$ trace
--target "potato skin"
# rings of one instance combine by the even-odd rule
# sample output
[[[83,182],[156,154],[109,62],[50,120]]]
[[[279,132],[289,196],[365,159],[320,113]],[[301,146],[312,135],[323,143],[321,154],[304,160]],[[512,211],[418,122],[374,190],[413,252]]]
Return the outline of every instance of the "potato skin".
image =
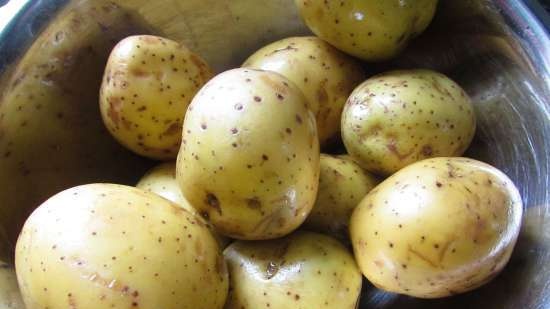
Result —
[[[347,102],[342,115],[342,138],[348,152],[368,171],[382,175],[389,175],[414,162],[427,158],[445,156],[461,156],[468,147],[475,133],[476,125],[475,113],[470,99],[461,87],[442,74],[428,70],[402,70],[386,72],[370,78],[354,90]]]
[[[319,38],[311,36],[305,37],[293,37],[274,42],[258,50],[245,61],[244,67],[274,71],[284,76],[290,80],[302,90],[308,102],[309,107],[316,117],[319,138],[321,146],[336,136],[340,129],[340,122],[343,106],[354,88],[366,78],[362,68],[359,62],[336,49]]]
[[[438,1],[434,0],[362,0],[340,1],[312,0],[295,0],[301,15],[308,27],[318,36],[344,52],[367,61],[375,61],[386,60],[393,57],[405,48],[410,40],[424,31],[430,23],[435,13]]]
[[[288,308],[305,309],[310,308],[355,309],[358,304],[362,281],[361,275],[352,256],[343,245],[330,237],[319,234],[307,232],[297,232],[284,238],[268,241],[248,242],[238,241],[227,248],[224,253],[228,265],[232,286],[225,309],[258,308],[284,309]]]
[[[194,212],[196,211],[185,199],[177,182],[176,177],[176,164],[174,160],[170,162],[165,162],[158,165],[149,170],[139,181],[136,185],[136,187],[147,191],[155,193],[179,205],[189,211]]]
[[[123,145],[137,154],[151,158],[164,160],[176,158],[181,141],[181,129],[186,109],[196,93],[214,75],[205,61],[184,46],[174,41],[156,36],[140,35],[127,37],[118,43],[109,56],[100,92],[100,109],[103,120],[110,133]]]
[[[14,268],[5,263],[0,260],[0,308],[5,309],[23,309],[25,308],[21,297]]]
[[[365,171],[356,163],[345,156],[333,156],[325,154],[321,154],[320,161],[320,169],[319,188],[317,198],[314,206],[304,225],[307,229],[322,233],[327,234],[341,240],[347,241],[349,237],[348,225],[352,212],[370,190],[372,190],[380,181],[373,175]]]
[[[492,166],[472,159],[443,157],[424,160],[411,165],[391,176],[370,192],[353,213],[350,225],[351,237],[356,259],[364,275],[379,288],[389,291],[424,298],[439,298],[465,292],[477,288],[494,278],[508,262],[520,229],[522,214],[522,201],[518,191],[508,177]]]
[[[176,164],[174,160],[173,162],[164,162],[154,167],[145,174],[140,180],[136,186],[137,188],[157,194],[173,202],[188,211],[199,217],[197,219],[202,219],[199,215],[194,207],[184,198],[179,185],[176,179]],[[225,248],[230,243],[230,239],[219,234],[211,224],[205,221],[214,236],[219,243],[221,248]]]
[[[314,117],[307,108],[302,92],[287,79],[273,72],[239,68],[225,72],[212,79],[197,95],[190,105],[184,122],[182,144],[177,163],[177,178],[185,198],[223,234],[232,238],[253,240],[277,238],[290,233],[303,223],[313,206],[317,192],[319,173],[319,147]]]
[[[57,309],[70,307],[81,308],[130,308],[135,307],[147,309],[166,308],[213,308],[222,308],[226,298],[228,287],[227,271],[219,246],[205,225],[188,211],[155,194],[131,187],[111,184],[90,184],[69,189],[54,196],[41,205],[28,219],[19,238],[16,249],[16,268],[23,298],[28,309],[48,308]]]

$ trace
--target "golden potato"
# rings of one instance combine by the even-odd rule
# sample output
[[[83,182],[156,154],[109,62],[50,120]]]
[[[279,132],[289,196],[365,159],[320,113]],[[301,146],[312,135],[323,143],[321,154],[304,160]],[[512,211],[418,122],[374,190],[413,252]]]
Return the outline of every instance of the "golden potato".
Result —
[[[504,174],[490,165],[472,159],[443,157],[420,161],[405,168],[390,177],[370,192],[353,213],[350,225],[351,237],[356,259],[364,275],[375,285],[383,290],[425,298],[443,297],[465,292],[485,284],[497,275],[508,262],[520,230],[522,214],[522,200],[512,181]]]
[[[307,232],[298,232],[281,239],[266,241],[247,242],[239,241],[228,247],[224,252],[231,278],[231,289],[225,309],[258,308],[282,309],[293,308],[309,308],[348,309],[357,308],[362,282],[361,274],[356,265],[353,257],[343,245],[330,237],[319,234]]]
[[[23,298],[28,309],[96,308],[191,309],[201,308],[222,309],[228,290],[227,269],[219,246],[207,227],[191,213],[158,195],[132,187],[110,184],[89,184],[66,190],[50,198],[35,211],[26,222],[16,247],[16,268]]]
[[[438,1],[434,0],[360,0],[338,1],[314,0],[295,0],[302,17],[311,30],[319,37],[345,52],[368,61],[374,61],[385,60],[394,56],[406,47],[409,41],[423,32],[431,21],[435,13]]]
[[[272,43],[260,49],[247,59],[243,65],[245,67],[274,71],[286,77],[297,85],[304,94],[308,102],[308,106],[316,116],[317,126],[321,146],[337,135],[340,130],[340,120],[343,107],[347,99],[355,87],[365,79],[365,75],[360,64],[355,60],[341,52],[317,37],[309,36],[307,37],[292,37]]]
[[[110,133],[124,146],[140,155],[155,159],[175,159],[181,142],[181,129],[187,107],[196,93],[213,75],[207,64],[197,55],[181,44],[164,38],[146,35],[127,37],[116,45],[111,53],[105,69],[104,77],[100,92],[100,109],[103,120]]]
[[[317,199],[311,212],[303,225],[307,228],[322,233],[326,233],[339,239],[348,240],[348,227],[350,218],[354,209],[365,196],[371,190],[379,183],[378,179],[373,175],[365,171],[357,164],[348,158],[344,157],[321,154],[320,161],[320,168],[319,187]]]
[[[225,72],[212,79],[197,95],[190,105],[184,122],[182,144],[177,163],[177,178],[185,198],[223,234],[236,239],[267,239],[280,237],[290,233],[300,225],[311,211],[317,192],[319,173],[319,146],[314,116],[307,108],[303,94],[291,81],[274,72],[240,68]]]
[[[346,103],[342,117],[342,138],[348,153],[356,159],[366,170],[383,175],[390,175],[409,164],[426,158],[442,156],[461,156],[468,147],[475,133],[476,125],[476,118],[470,98],[458,84],[440,73],[427,70],[403,70],[388,72],[372,77],[356,88]]]

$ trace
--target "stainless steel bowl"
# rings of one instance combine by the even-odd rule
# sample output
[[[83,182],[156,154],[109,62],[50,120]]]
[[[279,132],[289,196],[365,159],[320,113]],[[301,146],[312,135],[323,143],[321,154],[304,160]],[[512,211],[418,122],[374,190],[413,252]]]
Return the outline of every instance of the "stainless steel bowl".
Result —
[[[360,308],[453,308],[550,309],[550,37],[547,30],[548,18],[543,11],[531,11],[522,0],[442,0],[435,20],[426,33],[415,41],[399,58],[383,64],[365,64],[366,68],[372,73],[392,68],[423,67],[442,71],[458,81],[472,97],[475,103],[479,127],[476,138],[467,155],[493,164],[511,177],[520,189],[526,209],[522,232],[514,255],[504,272],[493,281],[479,290],[442,300],[421,300],[383,292],[366,284]],[[109,24],[99,26],[104,36],[104,46],[111,46],[122,34],[155,33],[182,41],[201,54],[220,71],[238,65],[254,50],[266,43],[283,37],[309,33],[298,17],[292,0],[166,0],[154,1],[136,0],[118,1],[88,0],[38,0],[29,2],[0,36],[0,86],[4,95],[0,100],[0,111],[8,104],[5,94],[17,80],[18,60],[28,53],[39,49],[40,37],[50,33],[69,12],[76,10],[86,11],[92,3],[107,3],[104,14],[118,13],[113,16],[133,24],[121,30]],[[61,169],[51,151],[45,151],[43,160],[24,170],[27,174],[21,181],[2,181],[4,170],[0,159],[0,217],[6,207],[21,207],[18,216],[2,230],[13,240],[22,217],[48,195],[69,185],[94,181],[133,181],[149,164],[110,144],[109,135],[101,133],[96,136],[79,136],[79,126],[74,126],[72,137],[91,139],[98,145],[112,148],[111,155],[104,153]],[[54,170],[63,180],[52,186],[44,185],[36,171]],[[93,94],[74,102],[79,110],[93,111],[98,98]],[[67,68],[73,71],[72,77],[77,81],[90,73],[76,61],[67,61]],[[32,197],[27,204],[13,205],[14,199],[6,199],[6,191]],[[71,158],[81,154],[79,148],[62,148],[55,150]],[[107,171],[101,162],[109,159],[118,161],[117,168]],[[3,152],[2,131],[10,123],[0,118],[0,156]],[[38,151],[32,143],[41,144],[37,137],[24,150],[30,153]],[[90,87],[97,87],[100,75],[98,70],[90,81]],[[90,112],[89,121],[98,125],[95,112]],[[109,48],[103,48],[99,59],[104,59]],[[80,29],[84,36],[89,35],[85,29]],[[74,142],[61,139],[56,143]],[[536,2],[526,2],[536,7]]]

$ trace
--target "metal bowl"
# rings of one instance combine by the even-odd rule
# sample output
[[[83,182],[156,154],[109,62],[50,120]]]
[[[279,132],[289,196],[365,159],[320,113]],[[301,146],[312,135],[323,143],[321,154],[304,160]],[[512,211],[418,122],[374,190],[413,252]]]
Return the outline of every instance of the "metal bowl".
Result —
[[[115,145],[102,129],[97,110],[97,92],[102,66],[111,47],[125,35],[141,33],[160,34],[183,42],[203,56],[219,71],[239,65],[247,55],[264,44],[284,37],[310,33],[299,19],[292,0],[160,0],[156,1],[134,0],[91,1],[38,0],[29,2],[0,35],[0,116],[0,147],[0,235],[13,241],[26,214],[49,195],[72,185],[88,182],[103,181],[132,183],[151,163],[134,156]],[[544,24],[548,25],[548,19],[543,10],[531,11],[522,0],[441,0],[436,18],[426,33],[414,41],[401,56],[387,63],[364,65],[372,73],[393,68],[425,67],[447,73],[466,89],[474,101],[479,127],[475,140],[467,155],[488,162],[504,171],[519,187],[526,208],[522,231],[514,255],[503,273],[490,283],[476,291],[440,300],[423,300],[382,292],[367,284],[359,308],[453,308],[546,309],[550,306],[550,39]],[[63,97],[72,107],[70,116],[86,117],[70,129],[71,134],[60,136],[27,135],[26,143],[18,148],[21,161],[7,161],[2,158],[9,144],[6,140],[17,135],[16,123],[7,120],[16,117],[8,95],[34,66],[45,63],[29,63],[25,57],[40,54],[43,44],[72,44],[66,40],[78,40],[73,54],[50,54],[52,61],[63,61],[61,66],[52,65],[52,70],[68,70],[72,73],[63,79],[42,80],[67,91],[68,99]],[[53,124],[65,124],[66,119],[49,116],[43,112],[29,112],[37,130],[47,130]],[[89,93],[81,86],[76,94],[70,85],[88,83]],[[96,63],[87,63],[86,53],[92,53]],[[84,128],[97,130],[97,134],[90,136]],[[77,141],[75,148],[63,146]],[[117,164],[106,165],[109,160]]]

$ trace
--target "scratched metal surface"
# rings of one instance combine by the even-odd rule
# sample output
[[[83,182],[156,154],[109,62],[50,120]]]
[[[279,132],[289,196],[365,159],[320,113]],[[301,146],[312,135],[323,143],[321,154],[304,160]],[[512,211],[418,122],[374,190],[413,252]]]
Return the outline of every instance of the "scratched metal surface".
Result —
[[[416,40],[404,54],[391,62],[381,65],[365,65],[372,73],[398,67],[426,67],[444,72],[459,82],[474,99],[479,126],[475,141],[467,155],[493,164],[508,174],[520,188],[526,209],[522,232],[514,255],[505,271],[485,287],[466,294],[439,300],[423,300],[382,292],[366,283],[360,306],[366,309],[494,308],[503,309],[550,309],[550,41],[548,33],[521,1],[507,0],[442,0],[436,19],[425,35]],[[298,18],[291,0],[271,0],[264,3],[256,0],[220,1],[181,1],[155,1],[156,6],[168,11],[174,6],[167,18],[173,18],[152,26],[158,31],[170,37],[184,41],[199,50],[203,49],[218,70],[238,65],[248,53],[267,42],[286,36],[308,33]],[[36,1],[14,20],[11,29],[24,29],[20,33],[0,36],[0,71],[4,78],[11,73],[9,68],[39,34],[38,29],[52,20],[56,9],[66,5],[66,0]],[[228,18],[235,18],[236,12],[243,15],[243,8],[273,15],[256,28],[239,28],[235,26],[251,27],[255,21],[253,16],[241,15],[243,19],[229,27],[225,27]],[[195,14],[207,12],[213,4],[218,9],[220,3],[233,10],[229,17],[222,14],[213,14],[207,18],[194,18]],[[189,17],[185,27],[178,27],[178,14]],[[118,1],[131,10],[136,1]],[[151,12],[135,10],[149,20]],[[214,36],[210,34],[223,30],[223,35]],[[246,42],[231,42],[244,37]],[[222,54],[208,54],[216,49]]]

